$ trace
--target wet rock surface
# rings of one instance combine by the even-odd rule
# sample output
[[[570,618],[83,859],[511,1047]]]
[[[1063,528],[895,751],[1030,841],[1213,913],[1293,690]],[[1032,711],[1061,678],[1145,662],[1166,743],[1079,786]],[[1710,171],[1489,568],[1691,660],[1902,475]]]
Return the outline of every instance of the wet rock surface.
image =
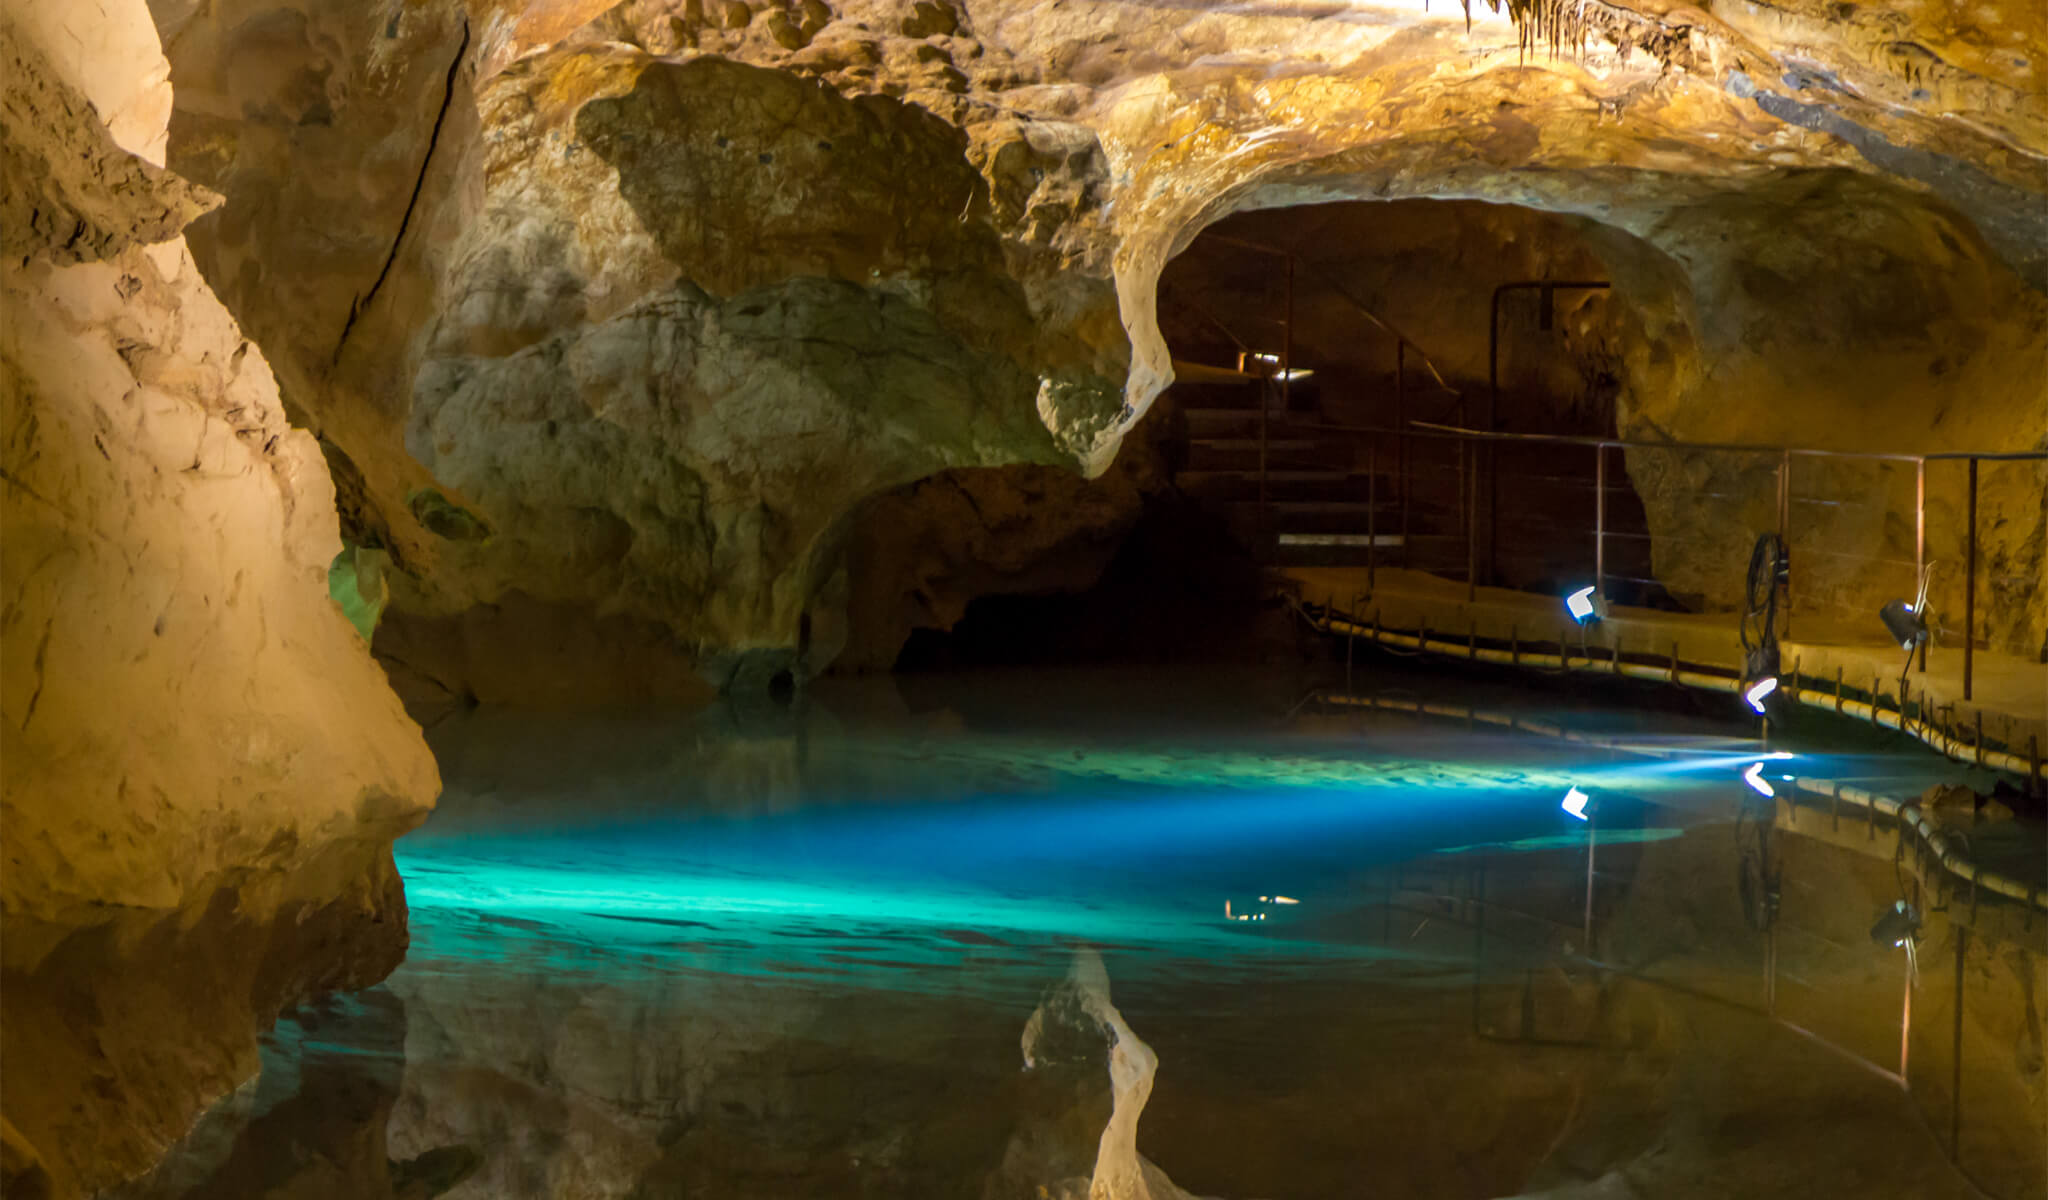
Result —
[[[266,362],[207,288],[178,230],[205,203],[204,192],[121,148],[150,138],[111,107],[149,63],[132,57],[131,34],[154,40],[146,10],[137,4],[4,27],[7,248],[0,381],[4,410],[4,716],[0,736],[4,1006],[6,1188],[10,1194],[72,1196],[140,1172],[210,1103],[255,1071],[257,1035],[279,1011],[330,988],[368,985],[389,972],[405,951],[406,906],[389,847],[425,816],[439,787],[433,761],[355,632],[326,594],[327,567],[338,551],[331,482],[313,437],[288,423]]]

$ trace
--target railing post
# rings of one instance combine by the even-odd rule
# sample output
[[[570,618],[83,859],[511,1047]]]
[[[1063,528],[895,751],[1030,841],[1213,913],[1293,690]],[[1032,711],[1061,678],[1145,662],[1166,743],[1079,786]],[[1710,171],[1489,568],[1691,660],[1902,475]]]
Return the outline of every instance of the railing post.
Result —
[[[1406,432],[1397,434],[1397,444],[1401,449],[1402,474],[1401,483],[1400,526],[1403,567],[1411,567],[1413,562],[1409,520],[1410,510],[1409,498],[1412,482],[1409,476]]]
[[[1790,449],[1782,450],[1778,473],[1778,538],[1781,552],[1789,563],[1790,533],[1789,525],[1790,503],[1790,475],[1791,458]],[[1785,599],[1782,635],[1789,637],[1791,630],[1791,617],[1793,605],[1793,594],[1788,571],[1784,586]]]
[[[1605,600],[1605,559],[1604,540],[1607,504],[1607,465],[1606,454],[1607,446],[1603,443],[1596,447],[1596,594]]]
[[[1974,611],[1977,547],[1977,516],[1979,460],[1973,456],[1967,459],[1968,466],[1966,531],[1965,638],[1963,666],[1963,698],[1966,702],[1972,698],[1974,643]]]
[[[1478,514],[1477,494],[1478,488],[1478,475],[1475,458],[1472,470],[1462,473],[1466,484],[1466,527],[1468,602],[1476,601],[1477,532]],[[1468,442],[1460,441],[1461,463],[1469,449]]]
[[[1913,976],[1913,959],[1909,954],[1906,959],[1905,985],[1903,991],[1900,1050],[1898,1075],[1903,1085],[1911,1091],[1909,1071],[1911,1018],[1912,1020],[1911,1000]],[[1906,832],[1902,824],[1900,835],[1903,839]]]
[[[1951,1134],[1950,1159],[1960,1167],[1960,1139],[1963,1037],[1963,1011],[1965,988],[1966,951],[1969,927],[1958,922],[1952,922],[1956,939],[1955,962],[1955,987],[1952,1056]]]
[[[1595,860],[1597,841],[1597,818],[1588,822],[1587,858],[1582,939],[1582,952],[1589,961],[1594,958],[1591,930],[1593,919],[1595,872]]]
[[[1396,408],[1394,427],[1396,431],[1396,469],[1401,517],[1400,526],[1403,567],[1412,565],[1408,542],[1409,482],[1407,467],[1407,445],[1405,429],[1405,339],[1396,338],[1395,388]]]
[[[1375,441],[1369,442],[1368,457],[1367,567],[1368,575],[1368,592],[1372,591],[1375,585],[1376,551],[1376,480],[1377,446]]]
[[[1921,457],[1916,463],[1915,536],[1915,571],[1909,594],[1915,595],[1915,604],[1920,603],[1918,590],[1925,575],[1925,535],[1926,459]],[[1918,649],[1918,669],[1923,675],[1926,671],[1927,651],[1927,639],[1922,637]]]
[[[1259,546],[1259,555],[1262,561],[1270,561],[1274,557],[1266,544],[1271,524],[1268,508],[1268,447],[1271,394],[1271,380],[1262,376],[1258,388],[1259,421],[1258,430],[1257,517],[1256,522]]]
[[[1283,412],[1291,411],[1291,387],[1293,335],[1292,327],[1294,307],[1295,258],[1290,252],[1285,259],[1285,304],[1283,333],[1281,393]]]

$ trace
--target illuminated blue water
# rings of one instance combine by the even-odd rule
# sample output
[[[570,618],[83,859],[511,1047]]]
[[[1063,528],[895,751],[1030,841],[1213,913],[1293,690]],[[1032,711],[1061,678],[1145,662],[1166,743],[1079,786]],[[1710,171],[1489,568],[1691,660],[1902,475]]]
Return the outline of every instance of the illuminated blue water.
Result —
[[[262,1084],[227,1121],[237,1156],[196,1191],[168,1185],[144,1196],[214,1195],[255,1147],[306,1143],[250,1175],[279,1195],[275,1168],[354,1151],[362,1121],[387,1140],[369,1164],[437,1162],[461,1198],[576,1195],[975,1195],[1039,1102],[1018,1090],[1019,1034],[1034,1005],[1084,946],[1102,953],[1120,1006],[1165,1063],[1144,1136],[1194,1187],[1229,1194],[1335,1196],[1364,1162],[1414,1142],[1414,1175],[1450,1196],[1512,1190],[1552,1134],[1501,1152],[1502,1174],[1463,1177],[1458,1142],[1380,1129],[1389,1108],[1302,1098],[1350,1096],[1391,1057],[1502,1053],[1470,1038],[1478,1003],[1471,925],[1448,919],[1490,875],[1502,915],[1533,911],[1550,923],[1495,926],[1485,957],[1519,979],[1518,939],[1534,929],[1527,965],[1571,954],[1583,910],[1589,833],[1598,839],[1601,890],[1611,902],[1628,889],[1635,853],[1704,830],[1718,856],[1736,852],[1726,828],[1753,794],[1741,772],[1824,775],[1909,794],[1955,770],[1911,750],[1763,759],[1745,727],[1657,712],[1556,707],[1511,690],[1496,698],[1528,714],[1629,739],[1651,753],[1621,753],[1396,713],[1304,714],[1259,681],[1084,675],[959,682],[908,699],[890,683],[825,690],[797,710],[571,716],[471,714],[432,732],[446,790],[435,816],[396,847],[411,909],[411,953],[375,992],[289,1017],[266,1043]],[[1590,797],[1587,823],[1560,807],[1574,786]],[[1734,895],[1733,857],[1711,886]],[[1460,1070],[1512,1069],[1507,1057]]]
[[[437,734],[448,787],[437,816],[398,847],[413,912],[414,951],[404,973],[460,971],[469,963],[599,975],[706,971],[909,991],[967,988],[993,996],[1033,995],[1079,943],[1104,948],[1120,979],[1156,973],[1310,970],[1397,953],[1377,943],[1367,880],[1389,864],[1480,845],[1578,846],[1585,828],[1558,805],[1573,785],[1596,794],[1608,843],[1673,836],[1692,821],[1727,820],[1748,791],[1739,781],[1755,750],[1721,729],[1656,734],[1662,757],[1611,754],[1541,739],[1389,715],[1281,722],[1249,701],[1171,714],[1117,707],[1080,678],[982,728],[900,712],[877,719],[859,692],[794,716],[768,713],[752,726],[726,712],[614,722],[480,717]],[[1601,718],[1626,731],[1628,715]]]

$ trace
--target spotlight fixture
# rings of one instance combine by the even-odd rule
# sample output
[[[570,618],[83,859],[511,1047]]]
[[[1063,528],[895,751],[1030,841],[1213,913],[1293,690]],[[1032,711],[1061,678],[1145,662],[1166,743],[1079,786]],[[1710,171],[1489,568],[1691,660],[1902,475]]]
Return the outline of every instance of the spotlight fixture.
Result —
[[[1569,614],[1576,623],[1584,625],[1598,622],[1608,614],[1609,607],[1604,597],[1597,594],[1596,587],[1589,585],[1565,596],[1565,605]]]
[[[1560,805],[1565,812],[1582,821],[1590,819],[1586,811],[1590,797],[1575,786],[1571,786]]]
[[[1754,647],[1746,653],[1744,675],[1747,684],[1742,693],[1744,700],[1757,714],[1766,714],[1775,702],[1771,699],[1779,690],[1780,657],[1775,642]]]
[[[1926,603],[1934,563],[1929,563],[1921,570],[1915,602],[1909,603],[1896,598],[1888,602],[1879,610],[1879,617],[1894,640],[1898,642],[1902,649],[1910,653],[1929,638],[1929,632],[1926,617]]]
[[[1920,929],[1922,918],[1917,909],[1901,899],[1882,912],[1871,931],[1873,943],[1894,948],[1910,948]]]
[[[1901,648],[1910,652],[1928,635],[1924,617],[1915,606],[1894,598],[1881,608],[1879,616],[1894,640],[1900,644]]]
[[[1770,783],[1762,778],[1763,762],[1755,762],[1742,775],[1743,780],[1760,795],[1767,798],[1774,797],[1775,793]]]

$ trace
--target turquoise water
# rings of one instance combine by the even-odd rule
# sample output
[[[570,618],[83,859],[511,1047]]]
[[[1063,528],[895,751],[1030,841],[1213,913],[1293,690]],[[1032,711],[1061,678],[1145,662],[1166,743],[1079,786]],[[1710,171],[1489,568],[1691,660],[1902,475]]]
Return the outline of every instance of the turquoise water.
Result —
[[[1286,1097],[1349,1094],[1360,1074],[1413,1047],[1463,1045],[1478,1011],[1473,936],[1447,918],[1491,870],[1493,891],[1560,930],[1488,946],[1490,963],[1543,962],[1571,949],[1582,916],[1588,835],[1597,839],[1599,908],[1612,909],[1641,852],[1708,830],[1717,850],[1751,793],[1740,776],[1751,763],[1915,791],[1952,770],[1914,752],[1762,758],[1744,727],[1642,710],[1583,708],[1568,714],[1514,692],[1494,699],[1636,742],[1646,753],[1614,752],[1384,712],[1317,717],[1262,681],[1077,674],[822,689],[796,709],[572,717],[472,714],[432,731],[447,790],[433,819],[396,847],[411,907],[411,952],[380,989],[284,1020],[265,1048],[265,1078],[223,1125],[221,1144],[326,1136],[349,1146],[337,1094],[378,1132],[363,1195],[385,1194],[402,1172],[445,1175],[453,1197],[581,1195],[975,1195],[1034,1100],[1018,1091],[1019,1031],[1082,947],[1101,953],[1121,1007],[1166,1063],[1146,1137],[1201,1184],[1230,1194],[1340,1195],[1348,1150],[1382,1135]],[[1507,1138],[1500,1166],[1405,1194],[1482,1195],[1519,1185],[1515,1155],[1541,1155]],[[1394,987],[1414,1006],[1369,1037],[1351,1028],[1358,999]],[[1217,1151],[1216,1121],[1240,1123],[1271,1156]],[[1560,807],[1572,787],[1591,797],[1589,824]],[[1282,1097],[1267,1111],[1241,1112],[1244,1095]]]
[[[585,764],[542,764],[479,781],[452,775],[440,814],[398,848],[413,913],[414,949],[405,972],[461,970],[464,962],[590,973],[708,971],[916,991],[967,989],[992,996],[1034,995],[1078,944],[1102,948],[1120,980],[1160,973],[1298,970],[1401,953],[1378,944],[1365,880],[1389,863],[1480,846],[1579,847],[1586,827],[1558,805],[1573,785],[1605,797],[1601,820],[1610,843],[1677,834],[1672,811],[1651,814],[1644,801],[1723,798],[1748,756],[1704,753],[1683,764],[1603,756],[1508,735],[1433,731],[1415,720],[1349,720],[1323,728],[1195,721],[1171,731],[978,731],[914,720],[846,727],[815,713],[802,733],[731,733],[717,715],[639,726],[613,775],[570,782]],[[489,745],[534,747],[520,726],[486,719],[441,734],[444,756],[458,763],[492,755]]]

